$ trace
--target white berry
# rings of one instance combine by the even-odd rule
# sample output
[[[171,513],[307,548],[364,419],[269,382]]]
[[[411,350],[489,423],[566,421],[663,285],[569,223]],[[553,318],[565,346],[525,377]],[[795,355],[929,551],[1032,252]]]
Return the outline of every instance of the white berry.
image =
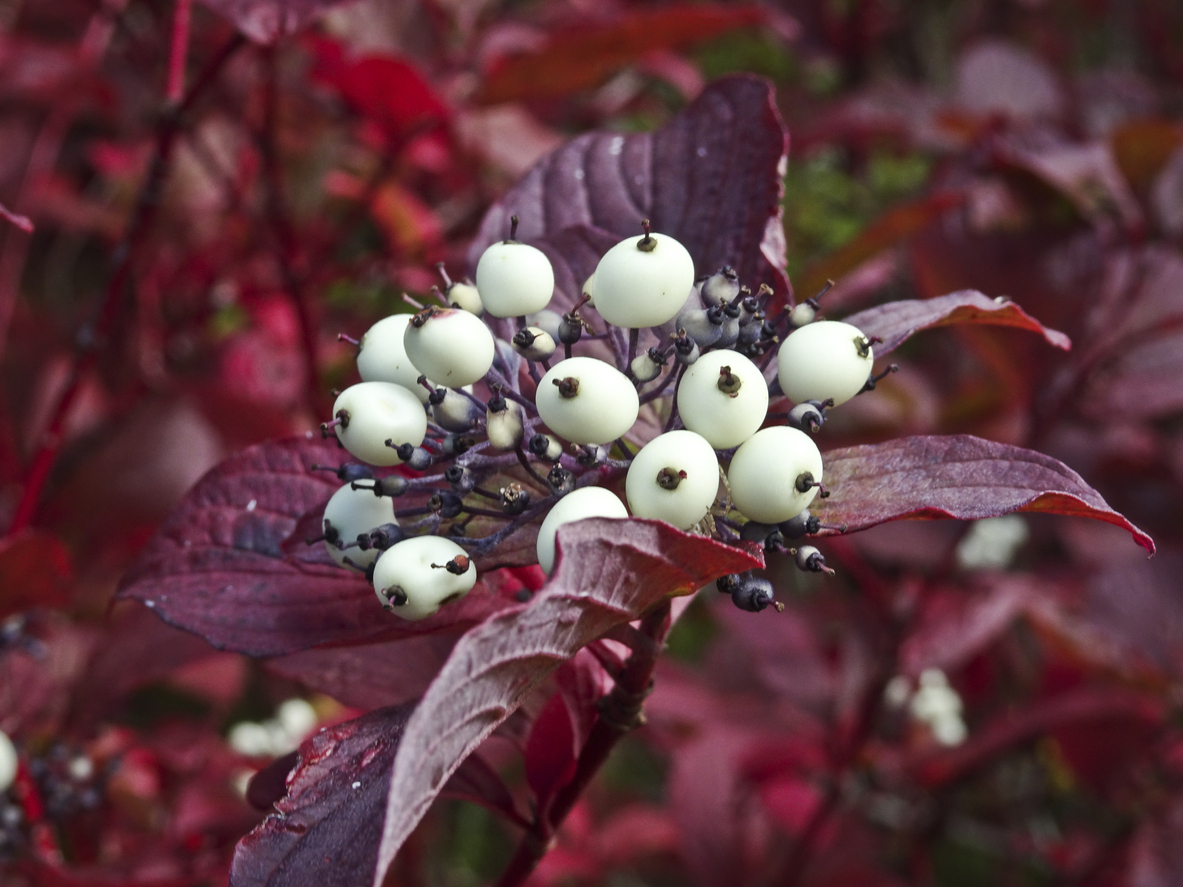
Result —
[[[449,388],[459,388],[473,383],[484,377],[492,365],[495,354],[495,343],[492,333],[482,320],[473,314],[459,309],[428,309],[415,316],[405,329],[404,346],[409,357],[428,377]]]
[[[376,594],[383,605],[399,616],[409,620],[420,620],[432,615],[443,605],[464,596],[474,587],[477,576],[476,568],[459,545],[448,539],[431,535],[413,537],[396,543],[379,557],[374,569],[373,582]]]
[[[769,399],[767,384],[760,370],[751,360],[735,351],[719,350],[705,353],[687,369],[679,385],[677,397],[678,411],[686,428],[701,435],[716,449],[727,449],[740,445],[759,429],[766,417]]]
[[[627,509],[617,496],[602,487],[590,486],[575,490],[560,499],[548,513],[538,532],[536,547],[539,563],[548,575],[553,571],[555,558],[555,535],[559,527],[566,523],[591,517],[628,518]]]
[[[413,315],[403,313],[384,318],[372,325],[360,339],[357,366],[362,381],[382,381],[401,385],[416,394],[420,401],[426,403],[429,393],[417,380],[422,373],[407,355],[404,345],[405,330]]]
[[[486,409],[486,431],[489,443],[494,449],[505,451],[513,450],[521,444],[524,438],[524,414],[520,405],[513,401],[506,400],[502,410]]]
[[[6,733],[0,730],[0,793],[5,792],[14,782],[18,768],[18,755],[14,745]]]
[[[719,483],[719,466],[714,450],[706,439],[693,431],[679,430],[659,435],[644,446],[633,460],[626,477],[626,496],[633,516],[665,521],[682,530],[690,529],[702,520],[716,500]]]
[[[605,362],[591,357],[574,357],[559,362],[543,376],[536,394],[536,404],[540,417],[553,432],[574,443],[600,445],[613,441],[627,432],[636,420],[639,410],[639,398],[635,387],[623,373]]]
[[[778,377],[781,389],[789,398],[798,403],[808,400],[823,401],[831,398],[835,405],[843,403],[861,391],[871,373],[874,356],[869,339],[854,326],[836,321],[814,321],[792,332],[779,349],[777,357]]]
[[[392,440],[396,446],[407,442],[418,447],[426,436],[427,422],[426,411],[416,395],[402,386],[393,383],[373,381],[359,383],[349,387],[338,396],[333,407],[336,434],[343,446],[355,457],[373,465],[387,466],[401,464],[393,448],[385,446],[385,440]]]
[[[731,460],[727,475],[731,496],[736,507],[749,519],[768,524],[780,523],[795,516],[807,507],[819,491],[814,484],[822,482],[822,461],[820,452],[811,438],[803,432],[786,426],[773,426],[758,431],[740,446]],[[811,479],[803,493],[797,485],[807,476]]]
[[[444,293],[449,305],[466,311],[475,315],[480,315],[484,309],[482,300],[476,286],[465,282],[455,282],[448,287]]]
[[[486,311],[494,317],[520,317],[540,311],[549,303],[554,291],[554,273],[550,261],[543,252],[534,247],[515,241],[503,241],[492,244],[481,254],[476,271],[476,285]]]
[[[354,542],[359,535],[368,533],[385,524],[398,522],[394,515],[393,498],[386,496],[377,496],[368,488],[353,489],[350,484],[345,484],[333,494],[326,504],[323,518],[326,537],[325,545],[330,555],[342,567],[347,556],[357,567],[365,568],[377,558],[379,551],[372,548],[365,550],[355,547],[342,550],[335,543],[339,541],[346,544]]]
[[[694,263],[685,247],[674,238],[664,234],[651,233],[641,237],[631,237],[612,247],[600,260],[594,273],[594,306],[607,323],[626,328],[641,328],[657,326],[673,319],[683,307],[694,284]]]

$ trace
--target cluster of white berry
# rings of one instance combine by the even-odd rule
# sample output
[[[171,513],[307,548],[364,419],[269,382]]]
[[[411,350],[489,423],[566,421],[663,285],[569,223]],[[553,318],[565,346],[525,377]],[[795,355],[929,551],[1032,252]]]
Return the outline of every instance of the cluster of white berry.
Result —
[[[696,282],[693,260],[681,243],[642,224],[643,235],[627,238],[607,251],[584,286],[582,299],[564,315],[548,309],[554,290],[554,272],[544,252],[515,240],[516,216],[508,239],[491,245],[478,260],[475,286],[446,277],[436,305],[379,320],[357,343],[360,381],[338,395],[332,420],[321,427],[362,463],[332,468],[345,483],[326,504],[323,539],[337,563],[367,572],[384,607],[408,619],[424,618],[474,588],[477,559],[528,522],[540,519],[537,560],[549,574],[555,565],[555,532],[564,523],[594,516],[655,519],[731,541],[744,537],[793,554],[802,570],[827,570],[822,554],[812,545],[789,549],[785,543],[823,528],[807,508],[823,488],[823,459],[811,436],[825,421],[826,411],[874,385],[872,341],[851,325],[817,319],[817,297],[767,316],[772,289],[742,287],[730,266]],[[730,576],[719,583],[742,609],[761,610],[772,602],[771,585],[756,576]],[[634,453],[629,436],[644,406],[665,429]],[[770,392],[794,401],[786,422],[768,424]],[[499,341],[481,316],[517,320],[511,342]],[[477,519],[494,529],[479,537],[469,527]],[[370,466],[411,468],[379,477]],[[622,478],[627,507],[611,489]],[[771,385],[764,374],[775,357],[777,374]],[[641,333],[657,342],[641,351]],[[399,510],[395,501],[410,494],[409,505]]]

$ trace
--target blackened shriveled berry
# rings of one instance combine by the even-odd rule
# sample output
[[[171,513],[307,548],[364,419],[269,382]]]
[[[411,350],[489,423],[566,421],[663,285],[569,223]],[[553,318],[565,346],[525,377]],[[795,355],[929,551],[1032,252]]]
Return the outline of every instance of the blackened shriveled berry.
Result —
[[[765,524],[753,521],[749,521],[741,528],[741,538],[747,541],[751,541],[763,544],[768,535],[775,529],[774,525]]]
[[[417,447],[408,443],[396,444],[389,440],[385,444],[395,450],[399,458],[412,470],[423,471],[430,467],[432,461],[430,453],[422,447]]]
[[[759,612],[767,608],[774,601],[774,593],[771,583],[765,578],[750,576],[740,580],[732,594],[732,600],[737,607],[743,610],[751,612]]]
[[[730,265],[723,267],[704,281],[701,290],[701,295],[704,305],[715,305],[721,302],[730,302],[739,293],[738,275]]]
[[[410,488],[408,479],[400,475],[391,475],[384,478],[375,479],[372,486],[363,486],[355,482],[351,484],[351,488],[355,490],[361,489],[372,490],[376,496],[386,496],[394,498],[402,495]]]
[[[462,500],[456,493],[449,490],[439,490],[434,493],[429,501],[429,506],[443,518],[448,519],[458,516],[463,510]]]
[[[530,453],[539,458],[548,461],[557,461],[562,454],[562,448],[558,441],[546,434],[536,433],[531,438],[527,446]]]
[[[679,330],[679,334],[674,340],[674,356],[678,362],[688,365],[692,364],[697,360],[700,355],[700,349],[697,343],[687,337],[684,331]]]
[[[790,411],[788,417],[788,424],[792,427],[811,433],[817,433],[826,420],[826,410],[834,404],[833,398],[822,401],[806,401],[795,406]]]
[[[447,481],[454,491],[462,495],[472,490],[475,485],[475,477],[470,469],[456,465],[451,465],[444,472],[444,479]]]
[[[800,538],[805,535],[814,535],[821,529],[821,521],[817,516],[811,515],[808,508],[795,516],[781,523],[779,527],[785,538],[792,539]]]
[[[501,504],[503,511],[512,516],[516,516],[524,512],[530,502],[530,493],[518,483],[511,483],[500,490]]]
[[[475,443],[475,438],[466,434],[448,434],[443,438],[442,445],[443,454],[448,457],[454,457],[462,454],[471,448]]]
[[[546,480],[552,494],[558,497],[565,495],[574,489],[575,481],[575,477],[572,472],[557,464],[549,470]]]
[[[720,593],[731,594],[737,588],[742,578],[737,574],[727,574],[717,579],[716,584],[717,589]]]
[[[317,465],[310,466],[315,470],[331,471],[341,480],[345,482],[353,482],[361,480],[372,479],[374,475],[372,470],[369,466],[358,463],[345,463],[337,467]]]
[[[379,551],[383,551],[405,538],[405,534],[396,523],[386,523],[367,533],[359,534],[357,538],[357,546],[362,550],[375,549]]]

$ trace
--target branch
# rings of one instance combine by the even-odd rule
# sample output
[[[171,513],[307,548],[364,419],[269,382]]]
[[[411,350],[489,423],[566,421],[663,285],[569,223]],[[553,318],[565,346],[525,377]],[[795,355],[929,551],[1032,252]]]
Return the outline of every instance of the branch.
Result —
[[[670,603],[668,599],[641,620],[639,633],[652,641],[652,648],[639,644],[625,662],[614,688],[599,701],[600,714],[580,754],[572,780],[558,793],[549,808],[536,814],[535,821],[522,838],[517,849],[497,883],[497,887],[518,887],[527,880],[549,848],[556,832],[621,738],[644,723],[642,706],[651,689],[653,673],[659,652],[670,627]]]
[[[114,266],[98,311],[98,317],[72,365],[67,382],[51,413],[51,418],[30,464],[8,534],[13,534],[30,523],[63,441],[65,421],[80,391],[82,380],[98,361],[98,347],[114,330],[135,257],[158,210],[168,164],[184,115],[212,82],[227,61],[246,40],[241,34],[236,34],[206,66],[180,103],[167,105],[158,125],[155,150],[148,173],[140,190],[130,224],[122,239],[113,252]]]

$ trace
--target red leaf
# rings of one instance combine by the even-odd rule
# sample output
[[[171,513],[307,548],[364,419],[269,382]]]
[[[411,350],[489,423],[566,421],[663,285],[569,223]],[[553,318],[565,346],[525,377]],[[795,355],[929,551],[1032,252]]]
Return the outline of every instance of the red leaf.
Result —
[[[1026,582],[1004,580],[982,592],[948,591],[928,596],[922,611],[901,647],[900,655],[902,671],[916,677],[925,669],[935,667],[948,672],[958,669],[997,640],[1026,609],[1027,605],[1039,591]]]
[[[927,225],[964,201],[963,195],[955,192],[939,192],[933,195],[894,206],[869,224],[852,240],[805,269],[796,282],[797,290],[805,295],[815,293],[825,285],[827,280],[842,277],[885,250],[907,240]]]
[[[598,701],[611,690],[612,680],[591,651],[584,649],[558,669],[555,676],[559,690],[566,703],[575,731],[576,741],[581,744],[587,739],[598,716]]]
[[[1042,700],[1038,705],[1002,715],[986,726],[972,733],[967,742],[953,749],[925,756],[909,765],[917,780],[930,790],[968,775],[973,771],[994,761],[1000,756],[1047,733],[1068,728],[1115,721],[1130,726],[1159,726],[1164,718],[1161,701],[1146,695],[1123,690],[1086,686],[1051,699]]]
[[[267,44],[294,33],[311,23],[343,0],[202,0],[207,6],[232,21],[239,30],[256,42]]]
[[[851,447],[827,452],[824,459],[826,485],[834,491],[830,498],[816,501],[816,514],[826,523],[847,525],[847,531],[862,530],[890,520],[947,518],[978,519],[1019,511],[1061,514],[1099,519],[1130,531],[1137,543],[1153,554],[1154,540],[1113,509],[1071,469],[1051,457],[1006,444],[996,443],[967,435],[906,437],[878,444]]]
[[[589,519],[560,528],[558,566],[551,580],[530,603],[492,616],[461,639],[408,724],[389,787],[388,806],[375,884],[380,884],[392,858],[448,778],[466,756],[522,703],[528,693],[586,645],[612,628],[636,619],[669,596],[689,593],[722,574],[761,566],[762,560],[746,551],[682,532],[654,521]]]
[[[390,617],[377,606],[372,588],[358,574],[335,566],[318,543],[288,557],[281,546],[305,513],[321,506],[340,484],[331,473],[311,470],[314,464],[338,465],[343,455],[334,442],[310,437],[264,443],[240,452],[208,472],[163,525],[125,577],[118,596],[141,601],[170,624],[202,636],[216,647],[259,656],[283,655],[326,643],[344,643],[414,635],[475,624],[505,603],[482,584],[461,601],[429,619],[414,623]]]
[[[277,810],[238,843],[229,879],[232,887],[302,887],[311,883],[324,887],[351,887],[370,882],[373,874],[390,769],[414,706],[406,705],[376,710],[361,717],[318,732],[299,747],[299,762],[289,776],[287,795],[275,804]]]
[[[576,756],[578,752],[572,719],[562,695],[553,695],[535,720],[526,744],[525,755],[525,767],[527,782],[533,792],[540,810],[546,811],[555,792],[568,782],[575,772]]]
[[[716,729],[697,738],[679,749],[675,757],[669,783],[671,809],[679,830],[682,854],[689,870],[699,884],[713,887],[749,883],[745,862],[752,838],[743,820],[741,759],[751,737],[730,730]]]
[[[885,355],[897,348],[913,334],[923,329],[962,323],[1011,326],[1039,333],[1052,345],[1067,350],[1072,346],[1066,334],[1045,327],[1012,302],[992,299],[977,291],[963,290],[933,299],[895,301],[859,312],[843,319],[861,330],[867,335],[880,337],[884,341],[874,346],[876,357]]]
[[[801,834],[817,810],[823,798],[817,786],[808,780],[792,774],[781,774],[760,785],[760,798],[772,819],[789,833],[795,835]]]
[[[762,23],[767,17],[763,10],[754,6],[727,7],[707,4],[679,4],[655,9],[631,11],[618,20],[605,23],[584,23],[552,34],[540,51],[499,60],[485,78],[477,100],[489,103],[559,97],[596,86],[615,71],[656,50],[681,48],[716,37],[730,30]]]
[[[487,245],[506,236],[511,213],[520,216],[519,239],[530,241],[576,226],[591,226],[622,238],[639,232],[641,218],[650,218],[654,230],[677,237],[695,258],[697,274],[712,273],[729,263],[751,287],[767,281],[781,299],[789,292],[781,217],[782,171],[788,140],[769,82],[743,74],[713,82],[694,103],[657,132],[626,135],[608,132],[583,134],[545,157],[487,213],[468,255],[472,268]]]
[[[72,570],[70,554],[58,537],[48,532],[26,529],[13,536],[0,540],[0,621],[15,613],[32,608],[58,609],[65,606]]]
[[[166,624],[143,607],[135,604],[119,605],[75,686],[72,695],[71,725],[77,729],[90,729],[108,715],[112,706],[140,686],[163,677],[189,662],[215,653],[201,638],[178,630]]]
[[[450,119],[450,111],[417,69],[406,61],[386,56],[370,55],[347,60],[340,44],[327,40],[317,40],[317,61],[312,77],[335,88],[352,109],[381,128],[393,143],[398,144],[415,134],[436,128]]]

